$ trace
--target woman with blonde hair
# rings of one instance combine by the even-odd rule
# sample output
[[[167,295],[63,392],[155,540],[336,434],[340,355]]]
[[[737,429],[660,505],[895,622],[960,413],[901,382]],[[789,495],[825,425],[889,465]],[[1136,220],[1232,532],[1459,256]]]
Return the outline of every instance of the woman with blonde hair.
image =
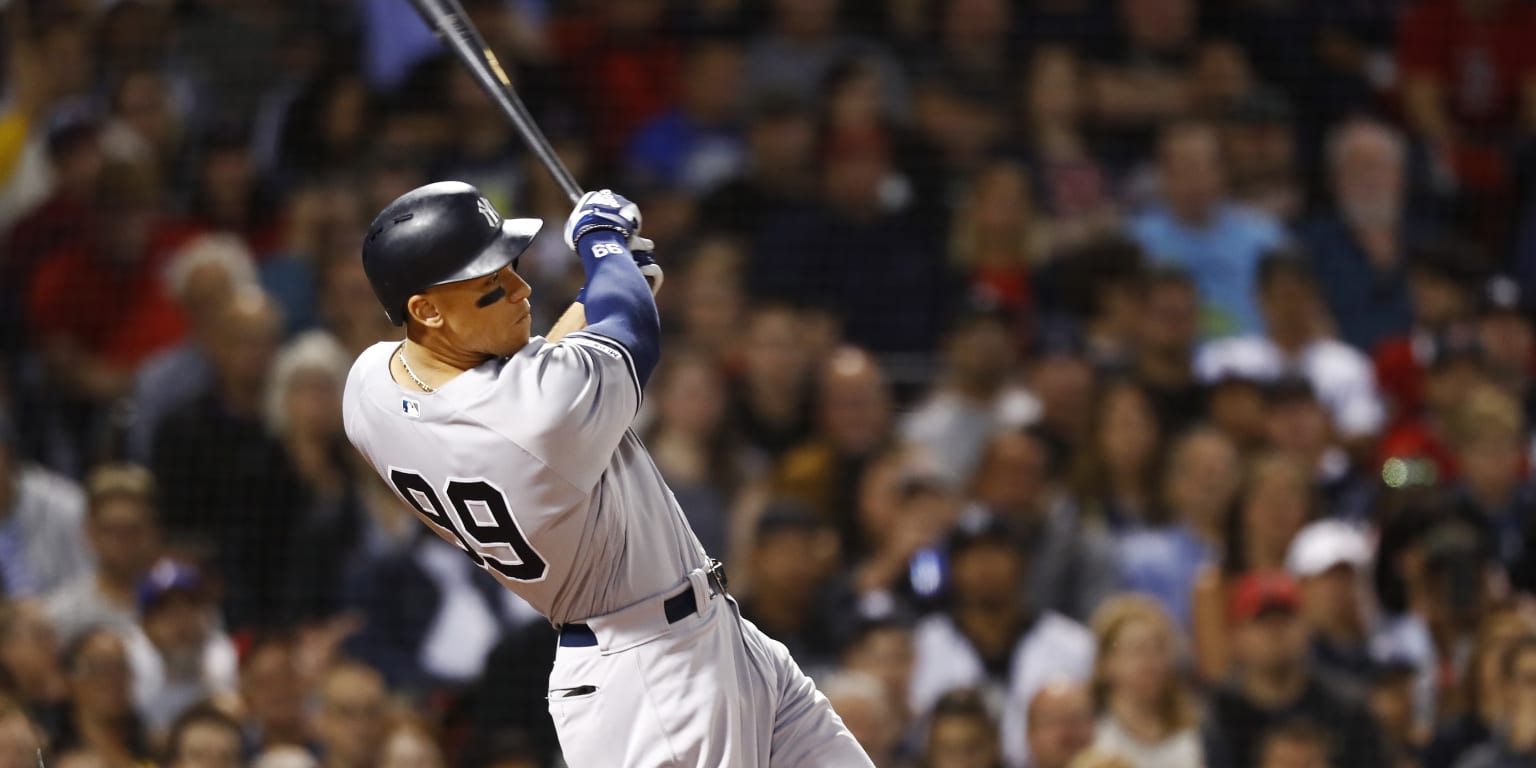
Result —
[[[1169,616],[1155,600],[1140,594],[1128,593],[1107,600],[1094,615],[1092,625],[1099,649],[1092,680],[1092,693],[1097,719],[1094,751],[1117,756],[1133,768],[1189,768],[1205,764],[1199,733],[1199,715],[1193,695],[1180,678],[1177,666],[1179,635]]]

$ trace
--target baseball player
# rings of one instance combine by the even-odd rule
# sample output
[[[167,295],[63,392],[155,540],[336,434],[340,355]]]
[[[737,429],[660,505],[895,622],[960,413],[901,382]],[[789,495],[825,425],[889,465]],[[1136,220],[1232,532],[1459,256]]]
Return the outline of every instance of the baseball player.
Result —
[[[586,282],[578,299],[545,337],[530,335],[529,285],[516,273],[517,261],[542,226],[537,219],[504,219],[471,185],[442,181],[409,192],[386,207],[371,224],[362,250],[365,270],[389,319],[407,329],[407,341],[379,343],[360,354],[347,379],[343,408],[349,439],[424,522],[548,618],[559,630],[559,647],[549,686],[548,702],[566,760],[571,766],[872,766],[868,758],[786,649],[741,618],[718,564],[703,552],[660,473],[629,426],[660,352],[659,321],[647,273],[660,280],[635,205],[608,190],[586,194],[565,225],[565,240],[585,264]]]

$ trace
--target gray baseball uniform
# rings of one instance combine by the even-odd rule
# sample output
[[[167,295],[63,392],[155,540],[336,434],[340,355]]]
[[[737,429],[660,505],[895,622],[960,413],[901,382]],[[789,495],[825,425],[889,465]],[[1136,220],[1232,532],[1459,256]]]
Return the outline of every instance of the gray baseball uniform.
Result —
[[[557,344],[536,336],[518,354],[464,372],[430,394],[396,384],[388,366],[398,344],[380,343],[362,353],[350,372],[344,394],[345,427],[351,442],[437,534],[450,540],[558,626],[583,622],[591,643],[562,643],[550,681],[550,707],[568,762],[573,766],[870,766],[868,758],[783,646],[740,618],[733,599],[715,592],[704,574],[708,561],[658,470],[629,426],[640,403],[641,387],[628,352],[622,345],[592,332],[574,332]],[[680,617],[673,608],[690,591],[693,611]]]

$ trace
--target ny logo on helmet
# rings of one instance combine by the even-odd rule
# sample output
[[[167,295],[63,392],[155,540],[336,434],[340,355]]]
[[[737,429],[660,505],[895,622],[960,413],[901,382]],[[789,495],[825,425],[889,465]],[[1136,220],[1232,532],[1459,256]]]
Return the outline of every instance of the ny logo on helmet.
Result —
[[[480,214],[484,216],[489,226],[494,227],[498,226],[501,218],[486,198],[480,198],[477,202],[477,208]]]

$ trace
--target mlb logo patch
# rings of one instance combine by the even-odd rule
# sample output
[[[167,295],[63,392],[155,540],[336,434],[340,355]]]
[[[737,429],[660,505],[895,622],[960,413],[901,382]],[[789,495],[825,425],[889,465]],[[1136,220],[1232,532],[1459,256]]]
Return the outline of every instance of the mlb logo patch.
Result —
[[[420,419],[420,406],[419,401],[407,398],[402,398],[401,403],[402,413],[409,418]]]

